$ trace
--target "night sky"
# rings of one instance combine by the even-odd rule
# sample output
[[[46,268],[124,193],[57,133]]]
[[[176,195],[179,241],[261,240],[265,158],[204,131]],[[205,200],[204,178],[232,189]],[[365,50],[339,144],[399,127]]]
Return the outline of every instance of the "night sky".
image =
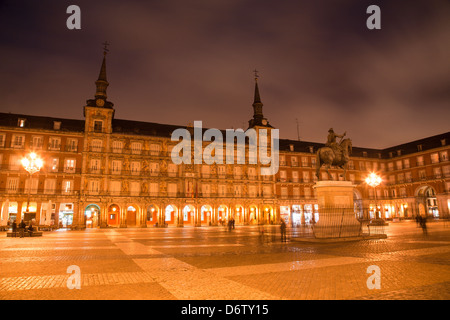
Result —
[[[289,1],[240,0],[80,1],[49,1],[0,0],[0,112],[83,119],[83,107],[87,99],[93,98],[103,55],[103,41],[111,43],[107,57],[108,99],[115,104],[115,118],[182,125],[201,120],[205,128],[246,128],[253,114],[254,68],[259,71],[259,88],[264,106],[263,110],[271,125],[280,129],[280,138],[297,139],[297,120],[301,140],[325,143],[328,129],[332,126],[339,135],[345,131],[356,147],[383,148],[450,131],[450,1],[303,0]],[[81,30],[68,30],[66,8],[73,3],[81,8]],[[381,30],[368,30],[366,8],[374,3],[381,8]]]

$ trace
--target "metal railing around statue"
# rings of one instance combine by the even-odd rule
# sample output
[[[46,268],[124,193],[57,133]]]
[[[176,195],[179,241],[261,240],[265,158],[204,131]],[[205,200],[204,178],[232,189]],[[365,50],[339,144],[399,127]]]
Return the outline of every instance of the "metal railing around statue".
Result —
[[[292,218],[290,223],[287,227],[287,238],[348,238],[357,237],[368,238],[373,237],[383,238],[386,234],[385,230],[386,224],[384,220],[376,217],[376,213],[367,208],[359,208],[356,210],[352,208],[347,208],[331,207],[329,208],[324,208],[315,212],[297,214],[296,219]]]

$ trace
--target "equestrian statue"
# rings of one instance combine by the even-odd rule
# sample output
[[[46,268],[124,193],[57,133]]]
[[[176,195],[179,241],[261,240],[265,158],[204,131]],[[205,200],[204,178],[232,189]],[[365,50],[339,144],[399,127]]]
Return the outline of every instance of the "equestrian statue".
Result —
[[[332,166],[338,167],[344,169],[343,176],[346,181],[346,172],[348,164],[349,158],[352,152],[352,142],[350,138],[344,139],[346,132],[342,135],[336,134],[332,128],[329,128],[327,142],[324,147],[318,149],[316,154],[317,158],[316,163],[316,175],[319,181],[320,177],[319,173],[322,166],[324,165],[329,177],[330,175],[328,170]],[[336,138],[342,139],[338,142],[336,142]]]

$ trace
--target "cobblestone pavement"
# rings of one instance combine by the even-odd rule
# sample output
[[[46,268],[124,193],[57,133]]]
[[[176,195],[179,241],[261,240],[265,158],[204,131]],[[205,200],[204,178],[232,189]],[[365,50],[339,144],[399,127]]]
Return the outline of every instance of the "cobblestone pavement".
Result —
[[[136,299],[168,300],[175,299],[202,300],[242,300],[355,299],[360,300],[377,299],[450,299],[450,226],[435,222],[429,224],[429,232],[426,237],[414,222],[399,222],[390,224],[387,228],[388,239],[330,243],[299,242],[289,238],[285,243],[280,241],[278,226],[268,226],[266,235],[261,237],[256,226],[237,226],[235,230],[229,231],[222,227],[91,229],[83,231],[62,231],[44,232],[43,237],[29,238],[7,238],[4,232],[0,234],[0,299],[56,299],[60,300],[95,299],[121,300]],[[374,274],[367,269],[371,266],[378,266],[379,278],[373,280]],[[368,282],[376,284],[378,279],[380,288],[368,289]],[[80,273],[73,272],[74,265]]]

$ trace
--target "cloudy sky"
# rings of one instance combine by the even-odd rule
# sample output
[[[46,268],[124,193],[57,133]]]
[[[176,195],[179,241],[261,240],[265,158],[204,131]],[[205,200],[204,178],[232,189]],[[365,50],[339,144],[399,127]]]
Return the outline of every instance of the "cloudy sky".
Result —
[[[115,104],[115,118],[184,125],[200,119],[209,128],[246,128],[253,113],[252,107],[254,87],[253,69],[257,69],[264,114],[272,125],[280,130],[280,138],[297,139],[297,120],[301,141],[325,142],[328,129],[332,126],[338,134],[345,131],[357,147],[383,148],[450,131],[450,2],[429,0],[417,1],[318,0],[314,1],[216,0],[102,1],[0,0],[0,112],[6,112],[83,119],[83,107],[87,99],[93,98],[102,58],[102,44],[105,40],[111,43],[107,57],[108,99]],[[67,30],[67,7],[73,3],[81,7],[81,30]],[[368,30],[366,8],[374,3],[381,8],[381,30]]]

